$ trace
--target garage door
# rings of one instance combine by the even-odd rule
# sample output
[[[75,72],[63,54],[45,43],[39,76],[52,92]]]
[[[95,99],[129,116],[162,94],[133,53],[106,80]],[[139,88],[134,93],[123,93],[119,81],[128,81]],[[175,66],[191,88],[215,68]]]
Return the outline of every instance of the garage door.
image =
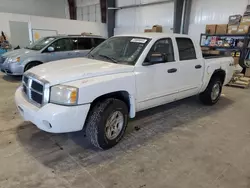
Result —
[[[166,32],[172,32],[173,25],[174,11],[174,2],[172,1],[167,1],[163,4],[161,0],[161,3],[159,4],[139,6],[137,7],[121,9],[116,11],[115,36],[117,34],[129,33],[134,32],[143,32],[145,28],[150,28],[154,25],[158,24],[163,26],[163,31]],[[116,2],[117,7],[122,7],[122,6],[146,4],[148,3],[157,2],[157,0],[126,0],[128,1],[121,0],[117,0]]]

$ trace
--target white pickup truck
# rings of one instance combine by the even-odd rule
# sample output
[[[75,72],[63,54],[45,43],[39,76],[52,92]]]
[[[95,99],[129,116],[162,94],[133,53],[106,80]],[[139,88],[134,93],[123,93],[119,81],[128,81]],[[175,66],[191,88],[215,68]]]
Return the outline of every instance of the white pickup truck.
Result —
[[[223,84],[227,84],[230,80],[233,74],[234,68],[233,59],[230,57],[224,57],[204,59],[200,47],[196,44],[186,35],[151,33],[115,36],[107,40],[91,51],[86,58],[80,58],[56,61],[35,67],[27,71],[23,76],[22,85],[17,90],[15,94],[15,101],[20,113],[26,121],[30,121],[35,124],[38,128],[51,133],[61,133],[79,131],[83,129],[90,141],[93,145],[102,149],[107,149],[117,144],[123,136],[128,122],[128,118],[134,118],[137,112],[191,96],[199,94],[201,100],[204,104],[211,105],[215,104],[219,100]]]

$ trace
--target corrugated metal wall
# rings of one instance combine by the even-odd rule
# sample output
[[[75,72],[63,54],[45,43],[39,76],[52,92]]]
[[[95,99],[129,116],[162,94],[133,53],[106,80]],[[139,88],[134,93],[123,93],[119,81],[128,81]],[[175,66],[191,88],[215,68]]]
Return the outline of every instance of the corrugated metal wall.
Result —
[[[100,0],[76,0],[77,12],[77,20],[81,20],[95,22],[101,22],[101,13],[100,4]]]
[[[205,28],[206,24],[227,24],[228,22],[228,18],[230,15],[239,14],[243,15],[244,12],[249,2],[249,0],[193,0],[191,12],[189,31],[189,35],[191,35],[195,40],[199,41],[200,37],[200,34],[205,32]]]
[[[174,5],[174,2],[167,2],[162,4],[156,5],[152,5],[139,7],[129,8],[118,10],[116,11],[116,15],[115,34],[119,34],[131,32],[143,32],[145,28],[151,28],[153,25],[158,24],[162,25],[163,27],[164,32],[172,32],[171,28],[173,28]],[[130,5],[136,5],[160,1],[158,0],[116,0],[116,4],[118,8],[119,7]]]
[[[66,5],[65,0],[1,0],[0,3],[0,12],[12,13],[19,14],[23,14],[40,16],[49,17],[62,18],[66,18],[65,7]]]

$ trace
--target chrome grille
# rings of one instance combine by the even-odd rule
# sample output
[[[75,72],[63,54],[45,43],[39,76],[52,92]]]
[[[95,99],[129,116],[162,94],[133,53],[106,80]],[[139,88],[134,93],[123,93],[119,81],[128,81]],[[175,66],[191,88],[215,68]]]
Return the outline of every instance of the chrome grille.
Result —
[[[22,79],[23,89],[23,93],[29,101],[37,106],[41,106],[47,103],[49,98],[49,90],[48,83],[46,80],[40,79],[35,75],[31,73],[26,73],[28,74],[23,75],[23,81]]]

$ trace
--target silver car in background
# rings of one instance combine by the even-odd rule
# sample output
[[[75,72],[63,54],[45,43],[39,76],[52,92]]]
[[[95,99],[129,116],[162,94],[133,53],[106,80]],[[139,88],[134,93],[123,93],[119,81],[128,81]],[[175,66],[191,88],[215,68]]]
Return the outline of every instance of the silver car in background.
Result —
[[[72,58],[83,57],[94,47],[102,43],[105,39],[99,36],[90,35],[84,36],[80,35],[80,36],[71,35],[67,36],[63,36],[54,36],[46,37],[42,38],[31,45],[23,49],[20,49],[8,52],[0,56],[0,65],[1,71],[8,75],[21,75],[27,70],[33,67],[43,63],[64,59]]]

